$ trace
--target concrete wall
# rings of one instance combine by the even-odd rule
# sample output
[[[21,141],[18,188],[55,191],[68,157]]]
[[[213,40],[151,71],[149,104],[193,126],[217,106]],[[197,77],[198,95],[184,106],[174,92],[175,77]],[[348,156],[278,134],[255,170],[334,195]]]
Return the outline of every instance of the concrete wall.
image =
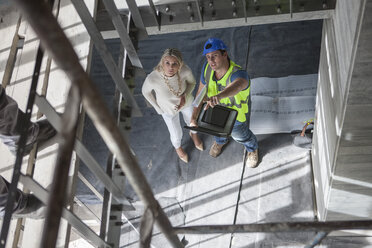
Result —
[[[372,36],[371,26],[372,18],[366,14],[371,11],[372,3],[367,1],[355,1],[339,0],[336,5],[335,14],[332,18],[324,21],[321,53],[320,58],[319,74],[313,154],[313,164],[319,220],[329,220],[370,218],[372,214],[371,210],[372,206],[372,175],[371,171],[372,159],[372,137],[370,129],[372,121],[372,88],[370,82],[372,75],[370,68],[372,57],[372,47],[370,43]]]

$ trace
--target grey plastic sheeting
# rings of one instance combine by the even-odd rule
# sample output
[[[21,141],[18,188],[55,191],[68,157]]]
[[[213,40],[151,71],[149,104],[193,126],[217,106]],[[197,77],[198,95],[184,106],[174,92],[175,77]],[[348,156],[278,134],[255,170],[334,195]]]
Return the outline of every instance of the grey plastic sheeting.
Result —
[[[188,165],[179,160],[169,140],[169,133],[163,120],[152,108],[148,107],[140,91],[146,75],[137,75],[136,80],[135,97],[144,114],[142,118],[132,118],[132,128],[128,137],[139,163],[157,198],[174,225],[250,223],[276,221],[314,220],[313,207],[312,186],[308,151],[293,146],[291,134],[274,134],[266,136],[259,136],[260,156],[261,165],[255,169],[243,168],[244,147],[232,141],[227,145],[220,156],[216,159],[209,156],[208,152],[214,138],[207,135],[201,135],[206,150],[202,152],[195,149],[185,129],[182,144],[191,159]],[[150,73],[159,60],[163,50],[169,47],[177,47],[183,54],[185,63],[189,65],[198,81],[201,68],[205,60],[201,54],[203,45],[209,37],[217,37],[223,39],[228,46],[229,55],[232,60],[246,68],[251,78],[264,77],[285,77],[291,75],[304,75],[317,73],[318,69],[322,22],[318,21],[288,23],[180,33],[152,36],[140,42],[138,51],[145,73]],[[313,234],[305,233],[297,236],[257,235],[185,235],[189,247],[258,247],[275,246],[275,242],[298,244],[311,240]],[[113,108],[114,85],[96,52],[94,52],[91,76],[103,94],[108,105]],[[82,141],[104,168],[107,162],[108,151],[88,118]],[[138,210],[126,213],[132,224],[137,228],[143,207],[128,184],[125,191]],[[123,226],[122,247],[138,247],[138,235],[127,221]],[[78,196],[84,203],[97,203],[98,201],[86,187],[79,183]],[[102,186],[83,165],[81,171],[99,191],[103,192]],[[118,58],[120,40],[106,41],[114,57]],[[161,234],[154,236],[153,247],[169,247]]]
[[[90,75],[109,109],[114,109],[114,105],[115,83],[111,78],[104,64],[95,48],[94,47],[92,57],[92,62]],[[82,142],[100,165],[106,169],[106,166],[109,155],[109,150],[88,116],[87,116],[85,120]],[[83,202],[89,204],[99,203],[98,198],[78,179],[77,190],[77,197]],[[103,186],[93,174],[88,169],[83,162],[81,162],[80,171],[87,180],[103,195],[104,190]],[[106,43],[115,61],[118,61],[120,49],[120,40],[107,40]]]
[[[310,158],[309,151],[293,146],[293,137],[289,134],[259,135],[260,165],[255,169],[243,168],[243,147],[235,142],[230,142],[219,157],[215,159],[208,155],[208,151],[213,141],[213,137],[201,134],[206,150],[202,152],[195,149],[185,129],[182,144],[191,159],[187,165],[179,160],[169,140],[169,135],[163,120],[153,109],[147,106],[140,91],[145,75],[137,75],[136,80],[135,97],[143,112],[145,117],[132,119],[132,128],[128,137],[139,163],[149,182],[160,204],[169,217],[173,225],[256,223],[284,221],[314,221]],[[157,63],[164,49],[170,47],[178,47],[183,53],[185,62],[190,66],[197,80],[200,76],[200,68],[205,61],[201,54],[204,42],[210,37],[218,37],[224,40],[229,47],[229,55],[234,61],[247,69],[251,78],[268,77],[276,78],[294,75],[304,75],[317,73],[318,69],[322,23],[321,21],[300,22],[181,33],[153,36],[146,40],[140,42],[138,52],[146,73],[150,73],[152,69]],[[271,234],[179,235],[191,247],[232,247],[236,248],[271,247],[302,247],[313,239],[315,233],[278,233]],[[137,210],[125,213],[130,222],[124,220],[120,247],[138,247],[138,228],[143,206],[128,185],[124,191],[132,201]],[[109,107],[113,109],[114,84],[98,55],[94,51],[91,75]],[[109,151],[87,118],[83,138],[84,143],[101,165],[105,168]],[[370,242],[366,239],[356,237],[352,238],[326,237],[321,247],[363,247]],[[85,186],[79,183],[78,196],[84,203],[95,203],[99,202]],[[162,234],[155,228],[152,247],[170,247]],[[98,190],[103,193],[102,186],[83,164],[81,171]],[[115,59],[118,59],[120,40],[106,40],[106,42]]]
[[[243,175],[243,162],[244,148],[232,140],[217,159],[213,158],[207,154],[213,141],[213,137],[201,134],[206,150],[202,152],[195,149],[187,131],[185,130],[182,144],[191,159],[187,165],[179,160],[169,140],[169,135],[163,119],[151,108],[147,106],[140,91],[145,76],[136,80],[135,96],[144,113],[144,117],[132,119],[132,129],[129,136],[130,143],[153,190],[174,225],[183,225],[251,223],[280,220],[314,220],[309,155],[308,151],[295,147],[292,143],[292,136],[288,134],[276,134],[259,137],[261,165],[255,169],[245,169]],[[291,75],[317,74],[321,31],[321,22],[299,22],[273,25],[202,31],[154,36],[139,43],[139,54],[146,73],[150,73],[161,57],[163,50],[169,47],[176,47],[183,52],[185,63],[189,65],[198,81],[201,68],[205,60],[201,55],[204,42],[210,37],[218,37],[224,40],[229,47],[229,54],[231,59],[244,67],[248,66],[248,71],[251,77],[283,77]],[[255,235],[236,236],[226,235],[189,235],[183,236],[190,247],[253,247],[262,243],[260,237]],[[122,247],[138,247],[138,235],[127,221],[123,227]],[[135,203],[139,207],[137,211],[126,213],[131,223],[138,228],[139,218],[144,210],[128,184],[126,190],[127,194]],[[305,243],[313,238],[314,233],[305,233],[297,236],[289,235],[274,240],[296,244]],[[155,231],[154,247],[169,247],[164,237]],[[284,200],[282,205],[271,204],[281,198]],[[305,43],[300,37],[305,33],[309,37]],[[292,200],[306,196],[300,202]],[[293,158],[286,155],[298,156]],[[168,199],[168,206],[164,200]]]

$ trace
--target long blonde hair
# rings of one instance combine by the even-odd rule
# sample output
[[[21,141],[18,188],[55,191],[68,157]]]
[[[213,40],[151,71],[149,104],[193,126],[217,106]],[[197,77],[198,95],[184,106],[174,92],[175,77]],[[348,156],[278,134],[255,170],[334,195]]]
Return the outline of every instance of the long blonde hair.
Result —
[[[162,65],[164,58],[168,56],[172,56],[172,57],[176,58],[179,64],[179,70],[177,71],[177,75],[178,74],[183,65],[183,61],[182,54],[178,49],[174,48],[167,48],[163,53],[163,54],[158,64],[154,69],[160,72],[164,72]]]

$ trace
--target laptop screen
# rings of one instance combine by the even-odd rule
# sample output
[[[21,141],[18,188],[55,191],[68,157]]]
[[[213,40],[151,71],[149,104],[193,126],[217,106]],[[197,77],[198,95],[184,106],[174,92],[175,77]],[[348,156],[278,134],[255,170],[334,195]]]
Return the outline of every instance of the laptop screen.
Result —
[[[231,133],[235,122],[237,117],[238,112],[236,110],[232,109],[219,105],[217,105],[213,108],[209,107],[206,111],[205,109],[206,103],[203,103],[202,110],[199,114],[197,123],[198,127],[190,126],[185,126],[185,128],[199,132],[205,133],[211,135],[221,137],[228,137]]]
[[[203,122],[213,125],[223,128],[224,128],[228,119],[230,112],[227,110],[219,108],[212,108],[210,107],[205,111],[203,116],[202,119]]]

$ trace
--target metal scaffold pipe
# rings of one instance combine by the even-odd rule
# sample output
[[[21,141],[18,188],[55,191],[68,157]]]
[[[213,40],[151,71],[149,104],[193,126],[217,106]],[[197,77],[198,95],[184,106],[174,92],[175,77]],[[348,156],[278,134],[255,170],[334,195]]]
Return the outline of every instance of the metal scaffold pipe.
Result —
[[[339,230],[372,229],[372,220],[359,220],[357,221],[339,221],[317,222],[291,222],[271,223],[249,224],[227,225],[204,225],[196,226],[174,227],[175,232],[178,234],[203,234],[226,233],[237,233],[260,232],[301,232],[306,231],[321,232],[319,231],[328,232]]]
[[[68,177],[75,140],[77,124],[79,114],[80,98],[80,90],[77,86],[73,84],[70,89],[69,92],[66,105],[66,109],[62,117],[62,124],[64,127],[59,134],[61,137],[59,144],[57,159],[50,196],[48,202],[46,218],[44,226],[41,244],[42,247],[54,247],[58,236],[58,232],[66,195],[66,190],[68,182]]]
[[[71,81],[79,87],[81,94],[83,106],[100,134],[110,150],[116,157],[118,162],[125,174],[131,185],[140,198],[148,208],[152,209],[158,227],[162,231],[173,247],[182,248],[184,247],[174,232],[171,223],[157,202],[147,181],[139,166],[135,156],[131,153],[130,148],[120,131],[115,122],[98,91],[93,84],[81,65],[79,59],[72,46],[51,11],[43,0],[36,0],[32,1],[26,0],[14,0],[40,39],[43,46],[52,57],[57,64],[67,75]]]

